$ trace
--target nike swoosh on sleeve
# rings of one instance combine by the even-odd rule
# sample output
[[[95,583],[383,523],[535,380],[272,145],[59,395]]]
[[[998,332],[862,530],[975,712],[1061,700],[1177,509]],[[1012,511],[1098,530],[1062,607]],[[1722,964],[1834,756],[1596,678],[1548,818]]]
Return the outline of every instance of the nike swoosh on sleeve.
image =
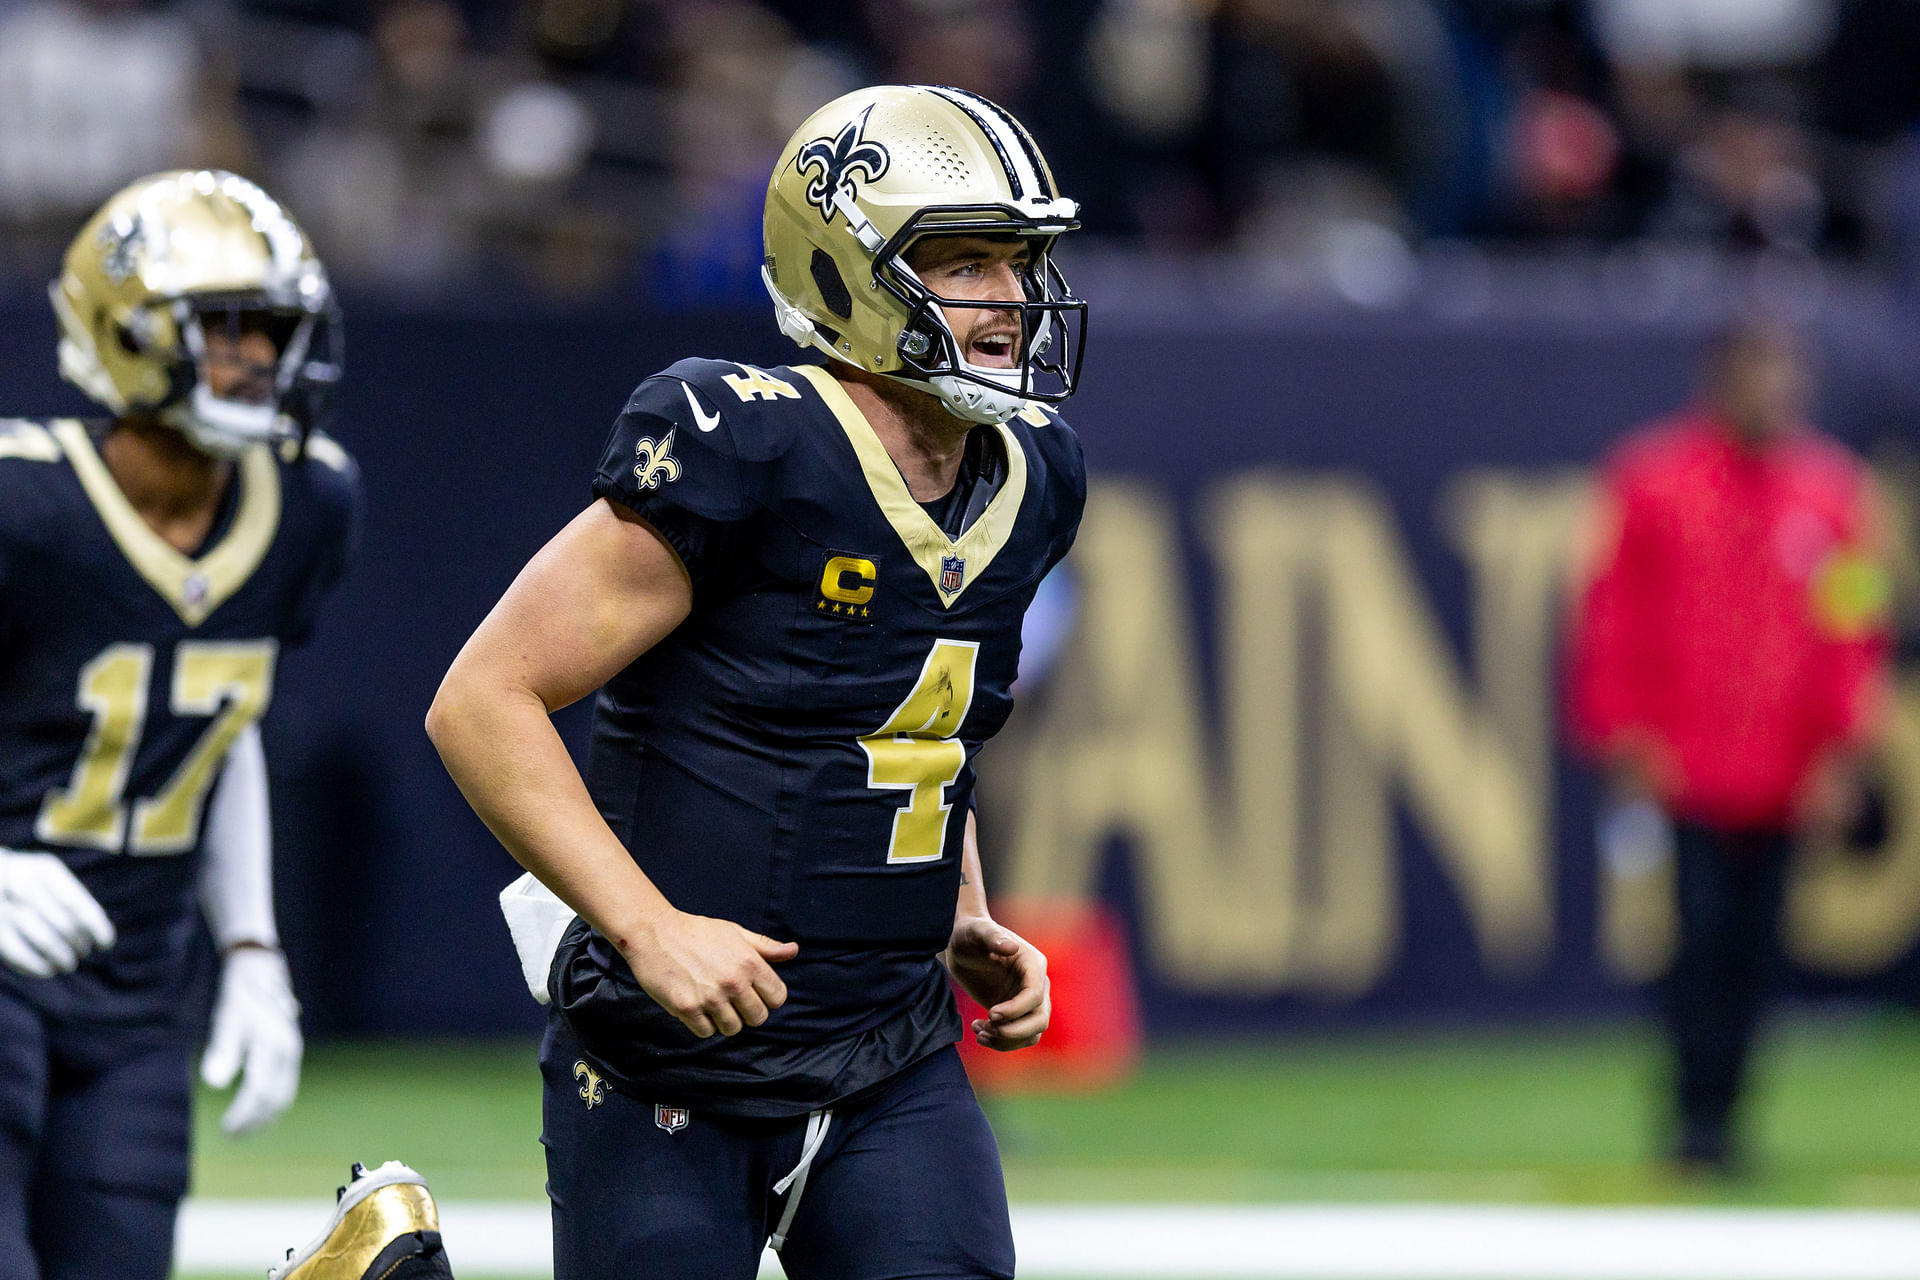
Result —
[[[690,385],[683,382],[682,386],[694,416],[696,425],[702,433],[710,432],[717,428],[720,422],[720,414],[704,411]]]

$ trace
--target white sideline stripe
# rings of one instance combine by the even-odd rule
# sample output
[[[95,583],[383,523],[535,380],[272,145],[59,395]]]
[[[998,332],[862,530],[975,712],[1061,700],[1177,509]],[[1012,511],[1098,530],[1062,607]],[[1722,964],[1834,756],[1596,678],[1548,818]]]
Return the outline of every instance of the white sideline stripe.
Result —
[[[1032,1280],[1134,1277],[1255,1280],[1920,1280],[1920,1211],[1379,1205],[1209,1206],[1101,1205],[1015,1208],[1013,1218],[1021,1275]],[[179,1219],[176,1264],[181,1271],[262,1272],[291,1246],[304,1246],[325,1221],[325,1201],[229,1201],[189,1199]],[[447,1249],[460,1278],[547,1273],[551,1263],[548,1207],[538,1202],[457,1201],[440,1205]],[[781,1275],[769,1256],[762,1277]]]

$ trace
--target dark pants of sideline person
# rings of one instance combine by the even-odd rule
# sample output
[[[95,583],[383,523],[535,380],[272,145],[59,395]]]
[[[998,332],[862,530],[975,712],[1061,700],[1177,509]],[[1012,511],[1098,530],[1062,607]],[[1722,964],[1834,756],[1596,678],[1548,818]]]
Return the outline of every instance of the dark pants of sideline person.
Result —
[[[1674,1153],[1680,1160],[1724,1168],[1732,1164],[1731,1129],[1762,1007],[1775,970],[1785,883],[1793,845],[1791,835],[1776,831],[1725,831],[1682,821],[1675,828],[1679,946],[1666,986],[1667,1029],[1674,1056],[1678,1130]]]

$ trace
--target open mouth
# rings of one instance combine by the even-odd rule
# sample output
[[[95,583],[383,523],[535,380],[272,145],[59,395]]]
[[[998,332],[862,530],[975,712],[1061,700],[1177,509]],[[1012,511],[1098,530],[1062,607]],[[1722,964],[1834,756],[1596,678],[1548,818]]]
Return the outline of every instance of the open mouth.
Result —
[[[258,405],[269,403],[274,398],[276,369],[271,365],[262,365],[249,361],[231,361],[209,360],[203,368],[203,379],[216,397],[236,403]]]
[[[1012,333],[1001,332],[975,336],[970,339],[967,350],[967,360],[976,366],[992,368],[1012,368],[1016,362],[1014,357],[1016,338]]]

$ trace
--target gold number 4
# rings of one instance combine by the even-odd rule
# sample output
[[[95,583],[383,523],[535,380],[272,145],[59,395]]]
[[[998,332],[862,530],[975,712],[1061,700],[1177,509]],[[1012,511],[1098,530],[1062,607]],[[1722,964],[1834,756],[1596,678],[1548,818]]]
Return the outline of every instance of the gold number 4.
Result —
[[[81,669],[76,702],[94,721],[67,787],[48,792],[36,821],[35,834],[44,843],[147,855],[176,854],[191,848],[199,828],[202,807],[218,767],[235,738],[265,711],[270,697],[277,646],[273,640],[228,642],[181,642],[175,650],[170,706],[175,715],[211,717],[211,722],[159,793],[133,802],[130,822],[124,792],[145,724],[154,654],[150,644],[109,645]]]
[[[896,812],[887,860],[889,864],[929,862],[943,857],[950,802],[945,800],[945,788],[956,781],[966,761],[965,747],[956,737],[969,709],[974,690],[978,642],[937,639],[911,692],[878,731],[859,740],[869,760],[869,788],[910,791],[908,803]]]

